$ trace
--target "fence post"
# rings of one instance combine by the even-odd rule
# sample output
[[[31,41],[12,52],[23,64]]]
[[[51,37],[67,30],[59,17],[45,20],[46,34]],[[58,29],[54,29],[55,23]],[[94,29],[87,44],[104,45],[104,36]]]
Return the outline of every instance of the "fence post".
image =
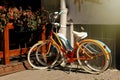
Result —
[[[4,38],[3,45],[4,45],[3,49],[4,47],[3,52],[4,64],[9,64],[10,62],[10,55],[9,51],[10,53],[9,48],[9,29],[14,26],[12,24],[8,24],[4,29]]]

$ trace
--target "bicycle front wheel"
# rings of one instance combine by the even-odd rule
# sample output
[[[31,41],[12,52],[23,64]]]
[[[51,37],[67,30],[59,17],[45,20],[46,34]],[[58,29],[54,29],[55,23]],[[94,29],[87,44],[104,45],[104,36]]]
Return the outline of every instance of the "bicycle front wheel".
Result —
[[[46,42],[41,41],[33,45],[30,49],[28,53],[28,61],[33,68],[38,69],[46,69],[46,68],[55,66],[55,65],[57,62],[60,56],[60,53],[57,47],[51,44],[50,41],[44,41]]]
[[[104,44],[103,44],[99,41],[97,40],[88,39],[81,41],[79,47],[77,51],[77,58],[79,58],[78,60],[79,64],[83,67],[82,68],[88,72],[98,74],[102,72],[103,72],[109,68],[111,61],[111,53],[109,49],[108,51],[108,47]]]

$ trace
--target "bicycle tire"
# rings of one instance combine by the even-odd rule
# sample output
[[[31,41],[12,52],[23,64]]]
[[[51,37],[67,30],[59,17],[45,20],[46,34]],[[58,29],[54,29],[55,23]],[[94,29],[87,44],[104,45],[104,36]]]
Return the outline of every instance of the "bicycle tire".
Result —
[[[91,59],[87,60],[82,60],[78,59],[78,62],[84,70],[90,73],[94,74],[98,74],[103,72],[108,69],[110,65],[112,60],[111,55],[111,51],[109,50],[108,52],[108,48],[105,44],[101,44],[101,41],[90,39],[84,39],[86,40],[82,40],[79,44],[80,44],[78,49],[77,52],[77,58],[79,58],[83,56],[84,54],[85,56],[85,53],[90,56],[91,56]]]
[[[42,52],[39,52],[42,50],[40,48],[45,44],[48,42],[44,41],[46,42],[40,41],[39,42],[33,45],[30,49],[28,53],[28,61],[31,66],[36,69],[45,69],[51,66],[53,66],[57,63],[57,59],[58,61],[60,54],[59,56],[59,52],[57,52],[57,56],[55,56],[54,55],[54,60],[52,59],[52,61],[50,61],[50,59],[49,60],[47,56],[46,59],[47,60],[49,61],[45,62],[44,61],[44,60]],[[32,60],[32,56],[30,55],[34,55],[34,57]],[[53,56],[49,57],[51,56],[48,57],[51,58],[53,58],[53,57]],[[49,55],[49,53],[48,51],[47,55]],[[52,46],[52,45],[51,44],[51,46]],[[49,49],[49,51],[50,51],[50,50]],[[51,52],[51,54],[52,54],[52,53]],[[33,61],[34,60],[36,61]],[[36,63],[37,63],[37,64],[36,65]]]

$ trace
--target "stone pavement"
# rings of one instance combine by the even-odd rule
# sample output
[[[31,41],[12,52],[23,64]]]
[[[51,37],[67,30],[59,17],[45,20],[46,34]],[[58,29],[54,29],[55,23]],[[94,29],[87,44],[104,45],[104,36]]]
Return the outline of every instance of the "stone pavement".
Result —
[[[96,75],[80,72],[70,72],[69,75],[66,71],[60,70],[46,70],[48,69],[42,70],[36,70],[30,69],[32,70],[27,70],[19,72],[18,72],[11,74],[3,76],[0,77],[0,80],[120,80],[120,71],[115,69],[110,70],[110,69],[106,71],[105,72],[98,75]]]

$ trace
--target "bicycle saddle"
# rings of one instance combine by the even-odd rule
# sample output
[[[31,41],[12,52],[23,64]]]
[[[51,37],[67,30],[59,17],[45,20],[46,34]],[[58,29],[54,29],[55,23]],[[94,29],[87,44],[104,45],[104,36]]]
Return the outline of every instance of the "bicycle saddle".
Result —
[[[73,34],[78,38],[83,39],[87,37],[88,36],[87,32],[81,32],[73,31]]]

